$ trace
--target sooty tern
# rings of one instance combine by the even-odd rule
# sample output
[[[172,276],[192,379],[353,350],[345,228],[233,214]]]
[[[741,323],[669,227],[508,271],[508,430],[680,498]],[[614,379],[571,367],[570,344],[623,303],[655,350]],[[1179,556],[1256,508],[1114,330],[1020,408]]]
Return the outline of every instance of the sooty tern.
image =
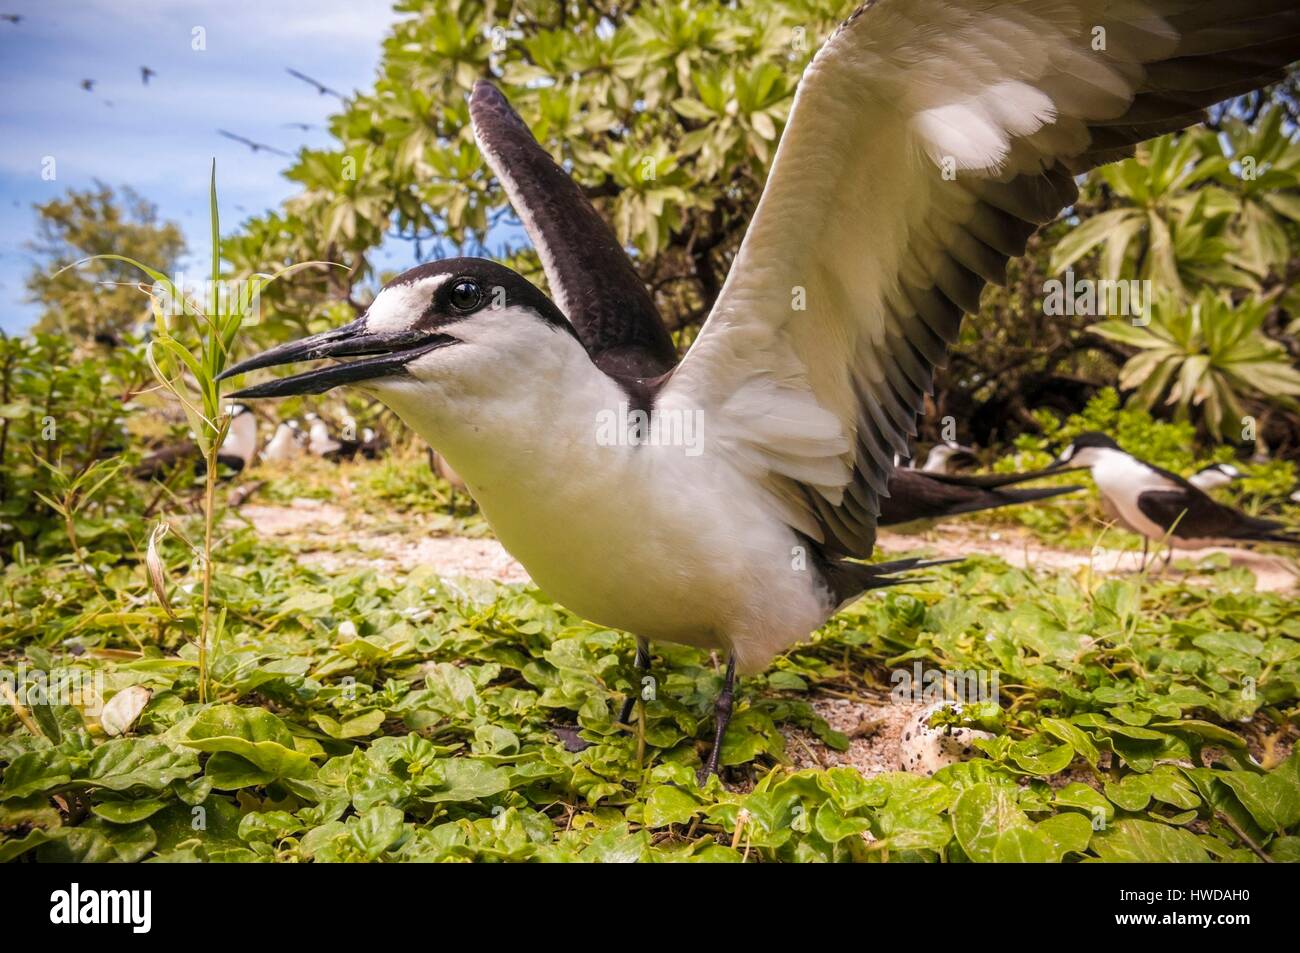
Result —
[[[308,439],[307,448],[312,455],[329,458],[337,458],[343,450],[343,444],[333,435],[327,422],[314,412],[310,412],[305,415],[305,419],[308,423]]]
[[[251,464],[257,452],[258,432],[256,417],[248,407],[240,404],[232,404],[226,409],[232,420],[217,454],[218,462],[236,473],[241,472]],[[133,472],[138,478],[149,479],[163,476],[184,461],[191,461],[197,475],[206,474],[206,462],[193,438],[155,449],[146,455]]]
[[[364,315],[343,327],[273,349],[230,368],[225,376],[302,360],[352,359],[244,389],[245,398],[315,393],[350,384],[379,397],[459,471],[502,542],[550,595],[585,617],[646,639],[685,643],[729,654],[707,772],[714,771],[737,672],[755,672],[867,589],[893,584],[912,560],[869,566],[847,560],[870,555],[895,453],[905,454],[934,375],[987,282],[1004,283],[1007,259],[1022,254],[1031,235],[1077,198],[1076,175],[1134,152],[1134,144],[1200,120],[1201,108],[1280,78],[1300,50],[1295,0],[1255,0],[1226,8],[1211,0],[877,0],[858,9],[831,35],[804,72],[759,203],[708,319],[681,362],[652,302],[614,233],[490,83],[479,82],[469,102],[477,142],[538,251],[554,302],[521,276],[491,261],[462,258],[420,265],[387,284]]]
[[[359,442],[359,452],[367,459],[376,459],[386,446],[386,440],[371,427],[366,427],[362,430]]]
[[[274,462],[288,462],[296,459],[306,452],[303,442],[303,438],[296,421],[282,421],[277,427],[275,433],[262,452],[262,458],[267,461]]]
[[[974,450],[951,441],[944,441],[933,446],[927,454],[924,465],[919,470],[928,473],[949,473],[954,472],[958,465],[974,463],[976,459]]]
[[[1221,463],[1214,463],[1202,468],[1188,478],[1188,482],[1199,489],[1206,492],[1226,486],[1245,476],[1238,468],[1231,464]]]
[[[1243,475],[1236,467],[1230,464],[1215,463],[1202,468],[1186,480],[1191,484],[1206,493],[1229,484]],[[1101,504],[1106,518],[1137,535],[1142,535],[1139,530],[1130,525],[1119,511],[1107,497],[1103,496]],[[1149,540],[1144,537],[1143,548],[1143,563],[1144,567],[1149,553]],[[1172,557],[1172,550],[1168,550],[1165,557],[1166,566]]]
[[[1300,544],[1300,536],[1280,522],[1253,517],[1214,500],[1188,480],[1123,451],[1113,439],[1103,433],[1091,432],[1078,436],[1060,455],[1057,465],[1090,468],[1094,482],[1106,503],[1118,516],[1123,525],[1144,538],[1144,563],[1149,542],[1166,543],[1172,548],[1193,549],[1232,542]]]
[[[354,425],[350,425],[343,434],[336,431],[329,423],[314,412],[308,412],[305,417],[309,424],[309,432],[307,448],[310,453],[335,462],[346,459],[352,459],[360,452],[366,451],[366,455],[373,458],[378,453],[378,440],[373,430],[367,428],[368,438],[364,434],[360,439],[346,435],[354,432]]]

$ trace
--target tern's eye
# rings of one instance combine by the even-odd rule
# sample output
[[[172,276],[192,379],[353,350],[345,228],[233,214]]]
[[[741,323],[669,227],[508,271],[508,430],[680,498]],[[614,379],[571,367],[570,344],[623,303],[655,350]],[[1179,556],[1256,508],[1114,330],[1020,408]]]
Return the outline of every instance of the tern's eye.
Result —
[[[468,279],[457,279],[451,287],[449,293],[449,300],[452,307],[459,311],[468,312],[475,310],[479,305],[482,299],[482,291],[477,283]]]

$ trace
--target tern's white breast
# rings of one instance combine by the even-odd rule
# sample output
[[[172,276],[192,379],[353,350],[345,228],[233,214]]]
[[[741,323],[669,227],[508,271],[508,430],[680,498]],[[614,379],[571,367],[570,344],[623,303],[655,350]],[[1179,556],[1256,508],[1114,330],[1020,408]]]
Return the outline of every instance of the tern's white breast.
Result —
[[[806,638],[834,609],[801,538],[782,521],[764,491],[710,438],[707,419],[696,444],[609,442],[608,413],[625,413],[628,397],[617,384],[598,371],[574,341],[542,339],[530,355],[518,348],[512,356],[531,365],[508,374],[483,375],[472,343],[436,352],[415,373],[429,382],[397,381],[380,391],[382,398],[457,469],[502,543],[551,597],[593,622],[646,637],[736,652],[741,671],[761,670],[775,654]]]
[[[618,447],[597,445],[588,435],[586,442],[558,440],[517,448],[519,464],[527,463],[528,472],[492,472],[492,468],[470,464],[464,478],[504,546],[518,558],[542,589],[579,614],[595,622],[652,639],[736,651],[742,670],[759,670],[777,653],[808,636],[831,612],[829,600],[799,538],[773,512],[760,491],[719,455],[687,456],[680,447],[650,446]]]

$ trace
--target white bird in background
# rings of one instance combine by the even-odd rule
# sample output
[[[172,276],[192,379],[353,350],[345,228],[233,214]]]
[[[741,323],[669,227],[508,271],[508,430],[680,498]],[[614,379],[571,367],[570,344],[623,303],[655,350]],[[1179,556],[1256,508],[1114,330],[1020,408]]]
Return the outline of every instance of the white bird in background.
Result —
[[[951,441],[944,441],[933,446],[928,452],[924,465],[920,468],[922,472],[946,474],[954,472],[959,463],[974,463],[977,458],[973,449]]]
[[[274,434],[262,453],[262,458],[267,461],[279,463],[289,462],[298,458],[306,452],[301,435],[296,421],[291,420],[279,423]]]
[[[469,104],[475,136],[538,251],[555,303],[517,273],[487,260],[462,258],[423,264],[388,283],[362,317],[340,328],[274,349],[229,369],[225,376],[305,359],[355,358],[242,390],[244,398],[316,393],[351,384],[380,398],[456,467],[503,544],[551,596],[588,619],[638,636],[637,665],[649,664],[646,639],[717,649],[728,657],[705,774],[715,772],[737,672],[757,672],[866,590],[894,584],[915,559],[870,566],[847,560],[872,553],[880,501],[898,453],[905,453],[933,375],[987,281],[1004,282],[1006,261],[1077,196],[1076,174],[1132,153],[1134,143],[1196,122],[1202,107],[1277,79],[1300,51],[1295,0],[1260,0],[1230,5],[1201,0],[879,0],[859,9],[830,37],[803,75],[761,199],[707,322],[681,362],[647,292],[612,231],[490,83],[477,83]]]
[[[1215,463],[1204,467],[1188,478],[1188,482],[1199,489],[1206,492],[1227,486],[1245,475],[1233,464]]]
[[[219,452],[219,458],[224,462],[231,460],[240,460],[239,469],[248,468],[256,458],[258,446],[258,429],[257,418],[249,408],[241,404],[232,404],[226,409],[232,420]]]
[[[257,456],[258,430],[256,417],[249,408],[241,404],[229,404],[226,413],[232,418],[217,455],[218,461],[223,466],[238,473],[251,466]],[[187,439],[155,449],[145,456],[133,472],[138,477],[148,479],[162,477],[183,463],[189,463],[200,476],[206,471],[206,462],[192,433]]]
[[[382,437],[371,427],[366,427],[362,430],[360,442],[360,451],[365,458],[372,459],[377,458],[384,448],[385,443]]]
[[[308,443],[307,448],[311,454],[321,457],[329,457],[337,455],[342,448],[342,444],[334,438],[326,421],[314,413],[309,413],[304,416],[308,423]]]

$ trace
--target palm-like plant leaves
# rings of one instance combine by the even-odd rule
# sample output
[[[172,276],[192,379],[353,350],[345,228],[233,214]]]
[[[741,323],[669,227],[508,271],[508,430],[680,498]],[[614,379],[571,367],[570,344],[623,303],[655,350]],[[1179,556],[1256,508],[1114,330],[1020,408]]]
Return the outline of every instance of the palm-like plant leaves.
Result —
[[[1139,351],[1125,363],[1120,375],[1120,388],[1134,391],[1133,399],[1149,410],[1161,401],[1177,407],[1181,417],[1200,410],[1210,430],[1228,437],[1242,418],[1241,397],[1249,395],[1288,404],[1300,395],[1300,374],[1281,345],[1266,338],[1260,330],[1272,304],[1271,299],[1254,297],[1236,306],[1227,298],[1204,290],[1189,305],[1166,293],[1153,301],[1148,325],[1142,326],[1123,320],[1110,320],[1091,326],[1091,332]]]

